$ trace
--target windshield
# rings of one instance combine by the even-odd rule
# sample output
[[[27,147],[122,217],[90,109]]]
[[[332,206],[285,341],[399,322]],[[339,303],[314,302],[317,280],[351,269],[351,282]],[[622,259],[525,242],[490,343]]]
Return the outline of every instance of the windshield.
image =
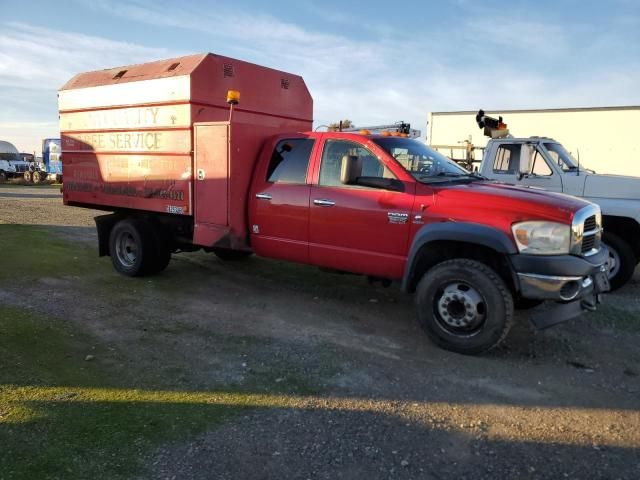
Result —
[[[394,158],[416,179],[423,182],[433,182],[450,180],[457,177],[472,178],[475,176],[448,158],[420,142],[412,139],[393,137],[372,138],[372,141],[382,148]]]
[[[544,143],[545,147],[549,153],[550,158],[561,168],[565,171],[570,171],[578,169],[578,162],[564,147],[564,146],[558,143]]]

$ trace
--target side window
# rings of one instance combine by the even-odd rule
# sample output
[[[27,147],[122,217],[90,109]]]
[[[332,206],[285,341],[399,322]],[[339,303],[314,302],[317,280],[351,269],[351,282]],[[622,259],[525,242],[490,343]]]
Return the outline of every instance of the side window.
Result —
[[[493,168],[493,172],[499,174],[503,174],[516,175],[519,170],[520,155],[521,147],[518,143],[514,145],[500,145],[497,150]]]
[[[277,144],[272,155],[267,172],[267,181],[273,183],[292,183],[305,184],[306,178],[311,152],[314,144],[314,139],[297,138],[282,140]]]
[[[544,157],[540,151],[536,150],[534,154],[532,167],[531,172],[532,174],[540,176],[551,176],[553,173],[549,166],[545,160]]]
[[[361,161],[362,168],[360,177],[396,178],[392,172],[380,162],[376,156],[367,149],[357,143],[343,140],[326,140],[324,147],[322,157],[320,170],[319,185],[328,186],[343,186],[340,180],[343,158],[347,156],[357,156]]]

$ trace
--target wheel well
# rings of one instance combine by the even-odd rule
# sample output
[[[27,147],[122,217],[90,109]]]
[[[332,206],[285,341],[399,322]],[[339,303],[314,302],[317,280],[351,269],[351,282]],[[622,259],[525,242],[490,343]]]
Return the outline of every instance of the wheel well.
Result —
[[[416,254],[407,287],[408,292],[414,292],[417,285],[424,273],[437,264],[447,260],[458,258],[466,258],[481,262],[494,269],[506,283],[513,294],[516,290],[516,282],[513,271],[506,256],[489,247],[469,242],[442,240],[425,243]]]
[[[605,232],[609,231],[617,235],[629,243],[637,257],[640,257],[640,224],[632,218],[607,215],[603,215],[603,226]]]

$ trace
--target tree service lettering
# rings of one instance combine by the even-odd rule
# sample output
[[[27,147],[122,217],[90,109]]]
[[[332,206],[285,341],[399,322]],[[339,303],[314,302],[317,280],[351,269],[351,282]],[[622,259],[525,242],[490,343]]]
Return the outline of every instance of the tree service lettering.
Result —
[[[133,133],[119,133],[97,134],[82,134],[75,136],[74,141],[86,144],[82,150],[96,149],[101,150],[132,150],[155,151],[162,148],[163,133],[159,132],[135,132]]]

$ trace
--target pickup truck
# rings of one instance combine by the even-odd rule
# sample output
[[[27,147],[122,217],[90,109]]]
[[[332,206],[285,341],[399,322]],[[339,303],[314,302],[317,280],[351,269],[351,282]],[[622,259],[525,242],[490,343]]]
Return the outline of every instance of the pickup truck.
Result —
[[[545,328],[595,309],[601,293],[609,289],[606,273],[607,249],[601,245],[601,215],[599,206],[578,198],[489,182],[462,168],[422,143],[395,132],[312,132],[312,100],[301,77],[217,55],[203,54],[76,75],[58,92],[65,181],[62,194],[66,205],[106,210],[112,213],[96,217],[99,255],[110,256],[115,270],[127,276],[153,275],[165,269],[174,253],[203,249],[225,260],[240,260],[252,254],[363,275],[375,280],[400,282],[403,291],[415,293],[418,323],[438,346],[465,354],[479,354],[501,343],[514,322],[514,308],[548,300],[555,303],[530,319],[537,328]]]
[[[538,137],[517,138],[508,137],[491,139],[487,144],[479,171],[484,177],[506,183],[563,193],[584,198],[600,206],[603,217],[603,242],[609,249],[608,273],[612,290],[619,288],[630,280],[640,259],[640,178],[623,176],[597,174],[593,171],[579,165],[578,161],[558,142],[550,138]]]

